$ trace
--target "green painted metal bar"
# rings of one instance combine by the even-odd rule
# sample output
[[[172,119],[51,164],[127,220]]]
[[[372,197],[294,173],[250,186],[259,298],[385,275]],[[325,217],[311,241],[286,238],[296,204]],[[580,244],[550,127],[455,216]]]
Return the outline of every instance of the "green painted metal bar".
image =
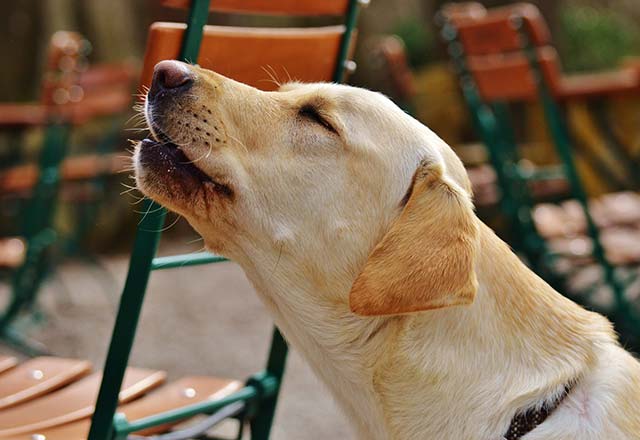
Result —
[[[151,264],[158,246],[160,234],[167,212],[151,201],[146,201],[147,214],[143,217],[139,225],[129,266],[129,270],[120,303],[119,308],[104,369],[104,373],[89,434],[88,440],[107,440],[111,438],[112,434],[113,417],[117,408],[119,391],[121,387],[133,343],[149,277]]]
[[[501,190],[500,206],[508,221],[510,242],[514,249],[525,256],[533,270],[540,275],[555,288],[560,291],[564,290],[562,279],[552,272],[547,264],[549,252],[548,247],[537,231],[531,217],[533,202],[528,190],[525,179],[519,177],[517,162],[519,158],[517,147],[512,133],[503,133],[501,129],[505,124],[497,120],[506,113],[504,108],[488,105],[482,98],[472,75],[466,64],[466,56],[463,46],[459,40],[457,29],[446,17],[442,17],[441,36],[447,44],[447,49],[460,80],[463,94],[469,108],[475,130],[488,148],[490,161],[496,172],[498,183]]]
[[[161,257],[154,258],[151,265],[151,270],[161,270],[173,268],[193,266],[229,261],[227,258],[207,252],[201,252],[197,253],[194,253]]]
[[[245,388],[224,399],[154,416],[130,423],[121,415],[113,416],[117,402],[117,395],[128,360],[150,270],[227,261],[222,257],[205,252],[201,253],[154,258],[162,224],[166,211],[149,202],[147,213],[139,227],[127,281],[113,335],[105,371],[118,370],[109,380],[105,374],[92,424],[89,440],[107,440],[112,438],[123,439],[129,433],[204,412],[211,412],[237,400],[255,401],[251,415],[252,439],[256,440],[268,439],[287,356],[288,348],[278,329],[274,328],[272,342],[266,369],[249,379]],[[208,0],[193,0],[189,18],[189,24],[183,40],[181,59],[189,61],[197,61],[197,54],[208,12]],[[347,57],[358,10],[358,0],[351,0],[346,21],[346,29],[342,39],[334,80],[339,82],[344,74],[345,61]]]
[[[12,279],[12,295],[9,303],[0,319],[0,336],[6,336],[9,328],[21,312],[30,306],[33,302],[46,270],[45,254],[50,245],[54,243],[57,237],[55,231],[52,226],[57,205],[60,183],[60,166],[67,152],[70,133],[70,126],[52,120],[46,129],[39,161],[40,174],[32,196],[27,206],[21,235],[27,239],[25,261],[14,273]],[[24,347],[24,351],[31,352],[31,347]]]
[[[350,48],[353,34],[357,21],[359,9],[359,0],[350,0],[345,21],[345,32],[342,37],[335,71],[333,77],[333,81],[337,83],[343,82],[346,63]]]
[[[179,59],[185,62],[192,63],[197,63],[201,43],[203,35],[203,29],[207,22],[209,11],[209,5],[211,0],[192,0],[189,12],[186,31],[183,37]]]
[[[247,384],[259,384],[262,389],[261,393],[263,397],[250,412],[250,416],[251,436],[251,440],[268,440],[269,438],[276,407],[280,386],[284,372],[288,350],[286,342],[277,328],[274,327],[270,351],[265,371],[256,375],[249,380]],[[269,385],[269,380],[275,381],[277,385],[271,395],[269,389],[265,389],[265,383]]]
[[[167,210],[148,200],[145,204],[145,213],[139,225],[129,266],[129,271],[121,299],[119,308],[104,369],[104,373],[89,434],[88,440],[110,440],[113,434],[113,419],[117,406],[119,393],[133,343],[154,256],[155,256]],[[192,0],[187,29],[183,41],[180,56],[180,60],[197,60],[204,25],[208,16],[209,0]]]
[[[541,67],[538,61],[537,52],[530,42],[531,37],[523,25],[523,19],[514,20],[522,39],[522,43],[534,76],[550,132],[554,141],[557,152],[562,162],[573,194],[580,204],[587,224],[587,231],[592,240],[594,258],[603,269],[606,282],[611,288],[618,307],[622,307],[626,313],[631,314],[631,305],[626,297],[624,288],[617,278],[613,266],[606,257],[600,237],[600,232],[591,215],[588,205],[588,197],[582,185],[581,180],[574,162],[572,152],[572,144],[569,132],[564,116],[555,102],[543,76]]]
[[[232,403],[240,401],[247,402],[262,396],[262,389],[252,385],[247,385],[239,390],[223,398],[211,401],[206,401],[140,419],[129,423],[123,415],[117,417],[114,429],[116,436],[120,436],[142,430],[172,422],[176,422],[201,414],[214,412],[223,407]],[[270,391],[275,392],[277,387],[272,387]]]

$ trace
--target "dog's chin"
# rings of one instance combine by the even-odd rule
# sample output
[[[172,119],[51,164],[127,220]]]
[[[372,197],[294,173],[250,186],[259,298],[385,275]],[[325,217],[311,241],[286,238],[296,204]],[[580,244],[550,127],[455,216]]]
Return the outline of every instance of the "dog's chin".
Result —
[[[234,196],[231,187],[214,180],[192,162],[178,146],[170,142],[161,142],[151,139],[145,139],[136,146],[134,157],[135,178],[137,186],[143,194],[174,211],[178,212],[184,215],[194,214],[193,210],[201,206],[208,207],[214,199],[230,199]]]

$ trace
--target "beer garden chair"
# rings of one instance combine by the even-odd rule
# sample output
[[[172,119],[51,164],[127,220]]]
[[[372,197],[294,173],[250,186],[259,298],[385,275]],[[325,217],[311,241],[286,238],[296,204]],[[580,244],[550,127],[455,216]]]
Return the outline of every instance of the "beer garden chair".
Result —
[[[550,34],[542,16],[535,6],[524,3],[486,10],[474,2],[443,6],[439,18],[442,36],[460,81],[462,91],[478,134],[488,149],[490,162],[495,170],[501,194],[501,209],[508,219],[514,248],[526,257],[533,268],[559,290],[575,300],[612,318],[625,341],[637,347],[640,340],[640,316],[628,293],[628,288],[637,278],[637,260],[629,261],[619,256],[615,247],[608,248],[603,245],[601,229],[594,219],[594,204],[588,200],[576,167],[574,156],[576,149],[566,121],[563,104],[569,101],[640,92],[640,74],[629,69],[600,74],[566,75],[562,73],[557,53],[551,45]],[[568,181],[569,195],[579,215],[579,224],[572,233],[587,234],[586,248],[575,255],[566,249],[553,249],[545,238],[553,238],[554,232],[541,229],[541,216],[546,212],[537,207],[531,184],[560,177]],[[540,167],[533,170],[523,167],[520,146],[516,139],[511,103],[540,101],[548,129],[559,160],[559,167]],[[583,263],[596,264],[602,273],[598,281],[577,291],[568,281],[583,267]],[[562,269],[561,261],[568,258],[574,263],[569,270]],[[605,299],[601,295],[604,288],[608,293]],[[625,270],[625,263],[633,263]]]
[[[42,94],[40,103],[0,103],[0,127],[16,133],[32,127],[43,127],[44,131],[38,163],[11,166],[0,170],[0,193],[4,203],[10,199],[25,200],[16,236],[0,238],[0,268],[9,274],[11,281],[11,295],[5,308],[0,314],[0,337],[18,349],[33,354],[44,350],[27,339],[18,328],[25,322],[18,323],[19,316],[33,318],[38,315],[33,307],[40,286],[45,276],[51,271],[53,244],[62,240],[54,223],[56,211],[59,205],[62,184],[71,181],[99,185],[104,178],[123,169],[125,164],[121,154],[109,153],[106,148],[114,143],[112,137],[106,136],[95,154],[68,155],[70,139],[73,130],[98,117],[117,118],[129,109],[133,72],[125,66],[106,65],[88,68],[86,59],[91,45],[80,34],[60,30],[51,37],[46,67],[42,82]]]

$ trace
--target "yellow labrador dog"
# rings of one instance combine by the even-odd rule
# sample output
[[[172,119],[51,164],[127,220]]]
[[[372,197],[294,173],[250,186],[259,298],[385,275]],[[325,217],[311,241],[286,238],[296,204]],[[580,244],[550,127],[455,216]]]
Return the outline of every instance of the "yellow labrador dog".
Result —
[[[621,440],[640,439],[640,364],[618,345],[609,321],[565,299],[520,262],[511,249],[474,215],[470,185],[461,161],[442,140],[379,93],[336,84],[286,84],[278,92],[263,92],[206,70],[173,61],[158,63],[144,109],[154,140],[143,140],[134,151],[137,185],[147,195],[187,218],[211,250],[229,257],[241,265],[287,340],[301,353],[330,390],[354,424],[359,439],[507,440]]]

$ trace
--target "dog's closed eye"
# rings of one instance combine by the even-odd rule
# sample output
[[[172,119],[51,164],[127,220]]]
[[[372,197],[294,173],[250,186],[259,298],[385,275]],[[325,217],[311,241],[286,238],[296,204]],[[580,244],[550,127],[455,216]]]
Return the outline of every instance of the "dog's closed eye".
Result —
[[[331,123],[326,120],[320,113],[317,108],[310,104],[306,104],[301,107],[298,113],[300,117],[313,122],[319,125],[332,132],[337,134],[337,130],[333,127]]]

